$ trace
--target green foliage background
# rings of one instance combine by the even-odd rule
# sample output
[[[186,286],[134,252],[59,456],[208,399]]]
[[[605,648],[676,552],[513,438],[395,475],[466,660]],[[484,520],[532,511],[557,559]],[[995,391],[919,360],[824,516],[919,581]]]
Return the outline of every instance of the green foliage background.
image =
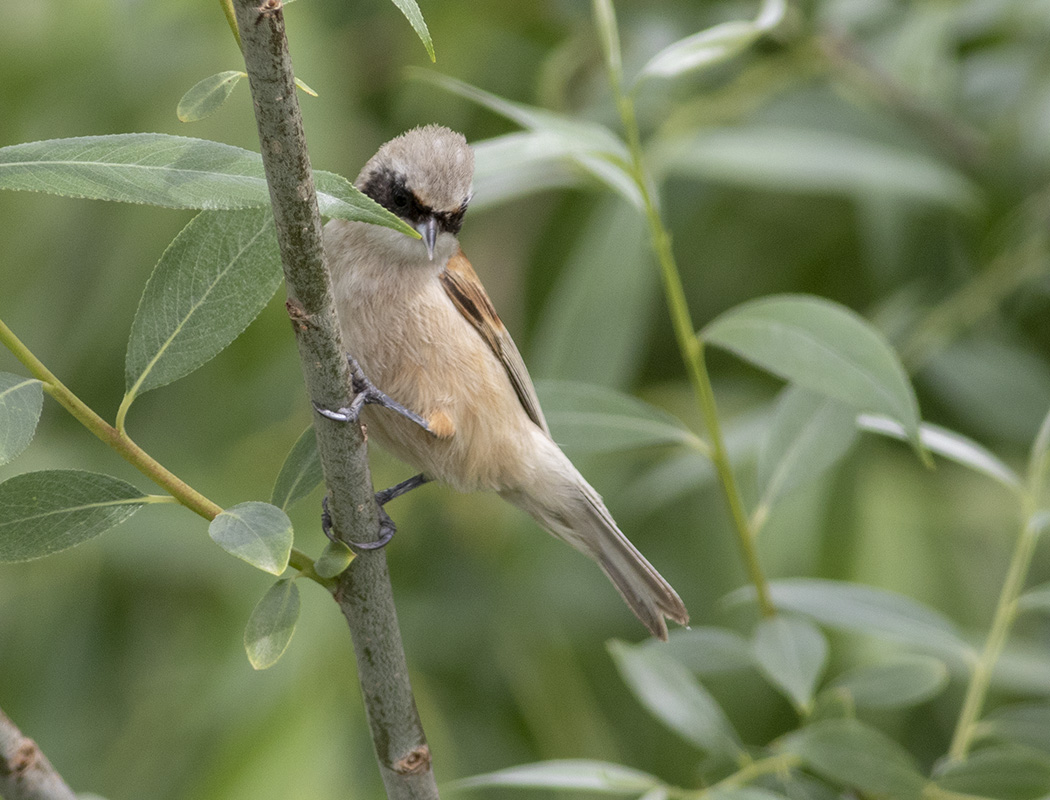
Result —
[[[810,292],[841,302],[875,321],[903,352],[914,374],[924,418],[960,430],[1019,466],[1050,402],[1046,184],[1050,159],[1050,4],[1042,0],[817,0],[802,5],[786,34],[704,77],[649,83],[637,97],[643,132],[663,139],[709,131],[720,144],[688,168],[671,164],[661,195],[694,318],[701,325],[743,300],[775,292]],[[297,634],[286,656],[268,672],[254,672],[241,647],[244,622],[271,580],[220,552],[200,521],[175,506],[152,508],[98,539],[42,561],[0,566],[0,706],[40,744],[71,785],[113,798],[367,797],[381,791],[359,699],[346,627],[325,593],[306,585]],[[544,758],[589,757],[624,763],[688,786],[696,781],[696,753],[644,713],[617,674],[604,645],[611,637],[639,641],[643,632],[598,571],[493,496],[464,496],[430,485],[389,506],[402,531],[388,551],[409,663],[440,781]],[[506,121],[425,81],[405,79],[406,64],[436,70],[508,98],[616,125],[588,2],[509,3],[460,0],[422,5],[439,56],[433,69],[413,31],[387,1],[300,0],[287,10],[295,72],[321,95],[302,100],[313,165],[350,176],[386,139],[416,124],[443,122],[476,141],[515,130]],[[472,208],[460,238],[536,377],[580,380],[634,393],[699,427],[640,222],[621,202],[570,175],[573,185]],[[979,640],[988,625],[1018,526],[1014,504],[999,486],[947,463],[928,472],[904,446],[864,436],[842,463],[777,508],[759,543],[768,573],[853,580],[899,591],[943,611]],[[183,134],[259,149],[245,85],[215,116],[189,126],[177,122],[174,105],[196,80],[241,64],[217,3],[207,0],[170,4],[30,0],[7,7],[0,35],[0,143],[139,130]],[[0,314],[57,375],[110,419],[122,398],[126,338],[146,279],[163,250],[192,213],[0,192]],[[280,295],[246,333],[203,369],[136,402],[127,427],[146,450],[224,507],[268,495],[283,459],[311,418]],[[719,489],[688,454],[668,448],[618,453],[572,453],[631,537],[683,596],[696,624],[750,625],[752,612],[718,603],[744,580]],[[625,1],[617,4],[628,75],[663,46],[711,23],[753,15],[753,2]],[[754,457],[778,383],[716,352],[710,362],[748,500],[754,500]],[[40,468],[91,468],[143,486],[143,479],[49,402],[35,442],[0,478]],[[746,742],[762,742],[796,724],[793,710],[759,675],[707,681]],[[923,760],[945,752],[963,689],[958,678],[936,701],[877,721]],[[1046,618],[1025,618],[996,700],[1050,693]],[[293,509],[298,547],[319,553],[318,497]],[[834,639],[832,675],[882,645]],[[832,35],[857,43],[871,70],[823,55]],[[405,478],[408,469],[377,453],[373,459],[377,487]],[[1031,584],[1050,579],[1046,548],[1037,553]],[[0,370],[22,373],[15,359],[0,352]],[[864,170],[870,152],[892,156]]]

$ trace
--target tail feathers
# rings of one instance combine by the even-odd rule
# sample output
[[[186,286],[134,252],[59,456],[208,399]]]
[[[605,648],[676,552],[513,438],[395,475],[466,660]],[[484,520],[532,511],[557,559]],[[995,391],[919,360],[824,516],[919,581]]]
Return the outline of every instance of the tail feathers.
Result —
[[[632,611],[653,636],[666,641],[668,634],[665,617],[685,626],[689,620],[688,612],[678,594],[618,528],[598,494],[581,478],[567,509],[555,511],[536,502],[534,498],[521,494],[504,493],[506,498],[530,514],[547,530],[597,562]]]

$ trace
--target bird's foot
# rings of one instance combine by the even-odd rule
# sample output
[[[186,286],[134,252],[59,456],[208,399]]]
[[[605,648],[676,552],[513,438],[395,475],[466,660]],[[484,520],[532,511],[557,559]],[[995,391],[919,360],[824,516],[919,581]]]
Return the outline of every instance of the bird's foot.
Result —
[[[365,375],[357,361],[348,354],[347,359],[351,372],[351,383],[355,395],[350,406],[336,410],[327,409],[314,402],[313,407],[321,415],[332,420],[342,422],[357,422],[362,408],[367,404],[375,404],[396,412],[427,431],[432,432],[427,420],[420,415],[399,403],[374,385],[370,379]]]
[[[379,521],[379,536],[375,541],[347,543],[354,549],[363,550],[375,550],[383,547],[390,542],[397,530],[396,525],[385,510],[384,504],[431,480],[422,473],[379,492],[374,495],[377,506]],[[322,499],[322,530],[331,541],[339,541],[332,530],[332,520],[327,495]]]

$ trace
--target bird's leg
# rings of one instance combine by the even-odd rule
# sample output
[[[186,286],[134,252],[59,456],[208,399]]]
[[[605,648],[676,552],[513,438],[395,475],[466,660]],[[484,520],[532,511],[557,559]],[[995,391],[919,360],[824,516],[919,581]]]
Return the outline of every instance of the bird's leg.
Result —
[[[384,547],[393,537],[396,532],[396,525],[384,509],[386,503],[432,480],[423,474],[419,474],[374,494],[378,509],[380,536],[373,542],[350,544],[353,548],[363,550],[375,550]],[[322,529],[327,537],[333,541],[337,541],[332,529],[332,520],[328,505],[328,496],[322,499]]]
[[[400,404],[376,387],[364,373],[356,360],[348,354],[347,359],[351,372],[352,389],[355,395],[350,406],[334,411],[313,403],[314,409],[324,417],[341,422],[357,422],[362,408],[367,404],[376,404],[398,413],[427,431],[431,431],[429,424],[422,416]]]

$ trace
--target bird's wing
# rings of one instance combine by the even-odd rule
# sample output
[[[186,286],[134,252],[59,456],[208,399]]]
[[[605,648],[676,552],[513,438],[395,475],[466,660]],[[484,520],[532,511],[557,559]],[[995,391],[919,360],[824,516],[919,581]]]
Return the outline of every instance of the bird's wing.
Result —
[[[531,419],[550,437],[550,432],[542,412],[534,387],[523,360],[509,333],[498,316],[471,264],[460,249],[449,261],[439,278],[446,293],[463,316],[480,334],[489,345],[503,366],[522,405]]]

